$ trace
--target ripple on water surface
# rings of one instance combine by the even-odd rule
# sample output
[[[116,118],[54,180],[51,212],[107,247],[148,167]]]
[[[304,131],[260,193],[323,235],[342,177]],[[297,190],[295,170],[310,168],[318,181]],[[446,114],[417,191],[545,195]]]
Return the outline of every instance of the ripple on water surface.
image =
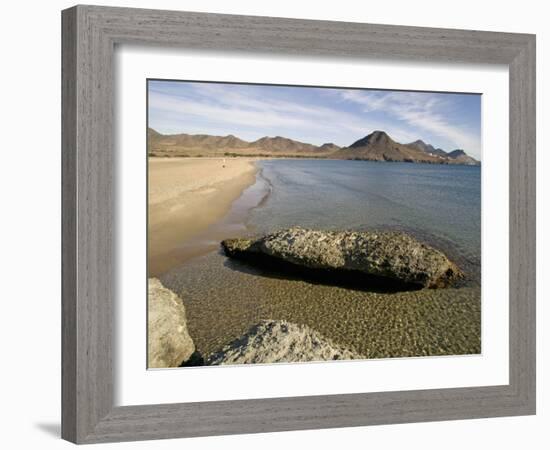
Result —
[[[162,282],[182,298],[186,307],[189,330],[198,350],[204,355],[210,354],[244,333],[252,326],[264,319],[285,320],[310,326],[338,344],[351,348],[368,358],[476,354],[481,352],[481,318],[480,287],[475,285],[456,289],[428,289],[395,293],[380,293],[312,283],[300,280],[279,278],[260,272],[249,266],[228,259],[217,251],[194,259],[161,277]]]

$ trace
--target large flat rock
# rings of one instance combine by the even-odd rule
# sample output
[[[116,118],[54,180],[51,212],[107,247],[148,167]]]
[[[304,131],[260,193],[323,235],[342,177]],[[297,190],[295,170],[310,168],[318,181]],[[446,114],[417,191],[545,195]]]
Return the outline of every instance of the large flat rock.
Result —
[[[300,325],[284,321],[266,320],[254,326],[246,333],[209,357],[206,362],[207,365],[281,363],[336,360],[358,359],[362,357],[354,352],[336,345],[316,331],[305,325]]]
[[[151,277],[148,281],[148,367],[155,368],[177,367],[188,360],[195,351],[195,346],[188,332],[186,319],[185,308],[181,299],[172,291],[164,287],[158,279]]]
[[[406,233],[390,231],[322,231],[296,227],[272,233],[256,239],[229,239],[222,242],[222,246],[227,256],[244,259],[253,262],[259,260],[285,263],[293,267],[326,272],[327,278],[342,271],[384,280],[389,284],[393,282],[421,288],[439,288],[448,287],[464,276],[461,270],[440,251],[421,242]]]

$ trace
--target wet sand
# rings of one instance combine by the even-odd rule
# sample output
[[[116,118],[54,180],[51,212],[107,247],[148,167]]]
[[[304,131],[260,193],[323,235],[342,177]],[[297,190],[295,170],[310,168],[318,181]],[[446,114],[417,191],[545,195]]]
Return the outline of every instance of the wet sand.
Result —
[[[220,158],[158,158],[150,157],[148,164],[148,276],[156,276],[182,263],[191,257],[201,254],[202,249],[198,247],[191,248],[185,244],[194,238],[210,226],[223,218],[236,200],[246,188],[254,183],[256,170],[253,160],[241,158],[228,158],[224,159]]]

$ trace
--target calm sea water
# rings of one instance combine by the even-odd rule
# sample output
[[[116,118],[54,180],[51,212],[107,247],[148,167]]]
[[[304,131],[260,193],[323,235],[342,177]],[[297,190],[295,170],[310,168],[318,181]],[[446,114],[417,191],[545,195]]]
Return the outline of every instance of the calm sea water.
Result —
[[[258,181],[269,184],[272,192],[260,205],[249,213],[247,225],[259,233],[268,232],[295,225],[306,227],[328,229],[345,229],[394,228],[405,230],[424,240],[450,251],[473,267],[479,267],[481,230],[481,167],[382,162],[317,160],[270,160],[257,163],[262,170]]]

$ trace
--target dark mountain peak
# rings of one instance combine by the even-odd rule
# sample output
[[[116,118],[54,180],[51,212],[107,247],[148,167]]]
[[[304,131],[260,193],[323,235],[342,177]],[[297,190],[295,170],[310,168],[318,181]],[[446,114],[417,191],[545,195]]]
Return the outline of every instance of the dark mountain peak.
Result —
[[[367,137],[374,141],[378,141],[391,139],[387,133],[383,131],[379,130],[375,130],[369,135]]]
[[[447,155],[451,158],[455,159],[461,156],[466,156],[466,154],[464,150],[460,149],[456,149],[448,153]]]
[[[419,139],[415,141],[408,144],[406,146],[411,147],[422,151],[429,154],[436,155],[442,157],[446,157],[447,153],[443,150],[440,148],[435,148],[433,145],[425,143],[423,140]]]
[[[469,165],[481,165],[480,161],[479,161],[474,158],[470,156],[461,149],[457,149],[447,154],[447,157],[454,163]]]
[[[416,145],[427,146],[427,145],[422,139],[418,139],[415,141],[410,143],[409,145]]]
[[[415,148],[428,153],[436,149],[430,144],[427,144],[427,143],[420,139],[417,140],[406,145]]]
[[[385,145],[393,142],[391,138],[384,131],[376,130],[371,133],[365,137],[353,143],[350,147],[351,148],[364,147],[370,145]]]

